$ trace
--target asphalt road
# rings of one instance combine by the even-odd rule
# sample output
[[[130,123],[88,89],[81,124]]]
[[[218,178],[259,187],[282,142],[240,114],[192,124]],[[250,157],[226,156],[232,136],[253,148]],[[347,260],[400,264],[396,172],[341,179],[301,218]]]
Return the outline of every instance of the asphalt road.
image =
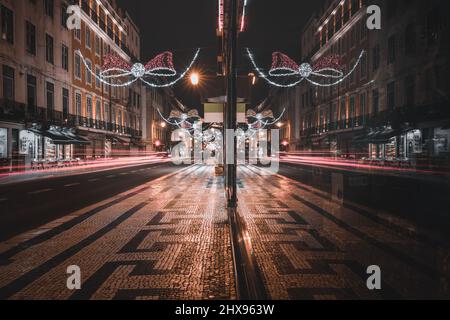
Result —
[[[75,211],[113,196],[170,173],[181,168],[170,163],[150,164],[75,175],[40,179],[0,186],[0,242],[13,236],[40,226]]]
[[[411,221],[418,225],[441,231],[447,235],[450,224],[450,214],[448,208],[450,208],[450,180],[444,177],[428,175],[429,176],[408,174],[395,176],[381,173],[364,173],[350,170],[313,167],[308,165],[285,163],[280,163],[279,174],[326,192],[332,194],[332,174],[342,174],[343,180],[343,204],[349,206],[355,204],[367,207],[375,212],[390,215]]]

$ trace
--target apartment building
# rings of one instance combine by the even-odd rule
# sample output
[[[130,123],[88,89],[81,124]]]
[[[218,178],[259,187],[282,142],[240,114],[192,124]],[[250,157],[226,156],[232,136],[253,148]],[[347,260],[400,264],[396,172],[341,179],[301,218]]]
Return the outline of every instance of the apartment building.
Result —
[[[1,29],[0,50],[1,83],[0,88],[0,155],[3,165],[10,165],[19,161],[23,164],[30,164],[33,159],[72,157],[73,145],[86,143],[83,139],[79,139],[67,128],[67,132],[61,132],[70,111],[70,101],[72,65],[69,58],[72,46],[71,35],[65,24],[65,9],[68,4],[64,1],[42,0],[0,0],[0,25]]]
[[[72,34],[72,53],[74,69],[72,74],[73,88],[72,100],[74,107],[74,112],[70,122],[92,143],[79,150],[80,154],[86,157],[102,157],[117,153],[125,154],[131,150],[135,150],[141,147],[140,139],[142,135],[141,126],[142,98],[143,86],[138,83],[130,87],[111,86],[105,85],[88,70],[94,71],[98,75],[101,71],[104,56],[111,53],[118,56],[130,64],[140,60],[140,38],[138,29],[130,17],[121,10],[114,1],[81,0],[74,2],[81,7],[82,18],[80,30],[74,30]],[[83,62],[84,57],[88,67]]]
[[[0,65],[1,69],[0,86],[0,157],[3,166],[14,167],[15,164],[29,168],[36,162],[54,162],[85,158],[107,157],[117,154],[125,154],[142,149],[142,98],[145,94],[145,88],[140,85],[123,88],[105,86],[88,71],[78,53],[82,54],[93,71],[98,74],[103,63],[104,54],[113,52],[129,63],[140,61],[140,32],[129,15],[118,8],[115,1],[95,0],[0,0]],[[73,3],[81,7],[81,30],[67,30],[67,7]]]
[[[292,129],[289,137],[291,150],[301,150],[318,151],[344,157],[394,162],[407,165],[414,165],[420,162],[448,161],[450,146],[449,82],[444,79],[449,69],[450,40],[448,36],[450,29],[446,15],[449,8],[448,1],[434,0],[426,2],[418,0],[405,1],[395,0],[343,0],[328,2],[322,11],[312,17],[302,32],[301,43],[301,61],[313,64],[329,54],[337,54],[341,57],[342,69],[347,74],[355,64],[361,52],[365,52],[354,72],[341,84],[330,87],[316,87],[305,82],[294,90],[290,90],[288,104],[299,110],[299,114],[289,116],[289,121],[299,121],[300,135]],[[382,30],[368,30],[366,23],[367,17],[366,8],[374,3],[382,9]]]

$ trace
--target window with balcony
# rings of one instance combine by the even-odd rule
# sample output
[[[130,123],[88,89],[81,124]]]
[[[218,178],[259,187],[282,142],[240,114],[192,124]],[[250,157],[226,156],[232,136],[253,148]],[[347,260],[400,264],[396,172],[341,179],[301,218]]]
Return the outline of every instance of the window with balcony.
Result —
[[[415,80],[414,76],[410,75],[412,76],[407,76],[405,79],[405,102],[406,106],[413,106],[415,102]]]
[[[378,114],[379,110],[379,91],[378,89],[374,89],[373,91],[372,89],[372,113],[374,114]]]
[[[28,21],[26,21],[26,49],[27,53],[34,55],[36,55],[36,29],[35,25]]]
[[[62,99],[63,115],[64,119],[66,119],[68,118],[69,110],[69,90],[66,88],[62,88]]]
[[[1,39],[11,44],[15,43],[14,42],[14,16],[13,11],[2,5],[0,8],[1,8]]]
[[[54,93],[54,84],[50,82],[46,82],[46,102],[47,110],[54,110],[55,106]]]
[[[76,113],[78,116],[82,116],[82,98],[81,93],[77,92],[76,94],[75,92],[75,101]]]
[[[96,101],[96,112],[95,117],[97,121],[101,121],[101,102],[99,98],[97,98]]]
[[[15,70],[9,66],[3,65],[2,68],[3,95],[4,99],[11,100],[11,101],[15,100]]]
[[[53,37],[48,34],[46,34],[46,61],[49,63],[54,64],[54,42]]]
[[[28,74],[27,77],[27,106],[31,108],[33,108],[37,106],[37,82],[36,77],[33,76]]]
[[[392,110],[395,108],[396,98],[395,86],[395,82],[389,82],[387,86],[387,106],[388,110]]]
[[[86,118],[92,119],[93,118],[92,113],[92,98],[91,96],[87,96],[86,99]]]

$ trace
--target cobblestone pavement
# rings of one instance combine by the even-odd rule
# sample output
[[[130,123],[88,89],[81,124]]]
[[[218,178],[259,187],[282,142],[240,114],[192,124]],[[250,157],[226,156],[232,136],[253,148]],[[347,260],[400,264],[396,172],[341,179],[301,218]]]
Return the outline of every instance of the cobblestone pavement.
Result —
[[[245,188],[239,189],[239,212],[246,224],[259,269],[269,296],[274,299],[341,299],[450,298],[449,281],[450,276],[448,244],[430,235],[418,234],[412,229],[405,230],[400,226],[395,226],[383,223],[366,211],[354,209],[350,210],[331,201],[331,196],[283,176],[264,176],[265,170],[259,168],[241,166],[238,171]],[[371,291],[367,289],[366,283],[368,276],[366,270],[369,265],[377,265],[381,268],[382,291]]]
[[[214,176],[213,167],[192,166],[178,171],[78,211],[39,228],[0,243],[0,299],[233,299],[237,297],[234,280],[232,252],[223,188],[223,179]],[[355,208],[349,209],[331,201],[330,195],[283,176],[266,176],[263,169],[242,165],[239,169],[239,213],[247,227],[246,233],[251,242],[260,274],[269,297],[274,299],[449,298],[449,246],[444,240],[401,225],[384,223],[366,211]],[[369,291],[366,286],[366,268],[370,265],[379,265],[382,271],[382,291]],[[81,268],[82,289],[77,291],[66,289],[67,267],[75,264]]]
[[[0,299],[236,299],[229,230],[221,183],[214,175],[212,167],[189,167],[175,173],[147,183],[127,192],[88,207],[33,231],[0,243]],[[73,291],[67,289],[67,266],[76,265],[81,269],[82,290]]]

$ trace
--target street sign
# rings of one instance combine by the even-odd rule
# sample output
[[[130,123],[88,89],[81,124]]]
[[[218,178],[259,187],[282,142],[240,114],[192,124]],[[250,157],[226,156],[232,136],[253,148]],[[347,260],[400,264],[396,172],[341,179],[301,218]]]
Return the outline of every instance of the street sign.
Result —
[[[226,104],[218,103],[204,103],[204,123],[224,123],[224,115],[223,111]],[[245,111],[246,113],[246,103],[237,103],[237,123],[246,123]]]

